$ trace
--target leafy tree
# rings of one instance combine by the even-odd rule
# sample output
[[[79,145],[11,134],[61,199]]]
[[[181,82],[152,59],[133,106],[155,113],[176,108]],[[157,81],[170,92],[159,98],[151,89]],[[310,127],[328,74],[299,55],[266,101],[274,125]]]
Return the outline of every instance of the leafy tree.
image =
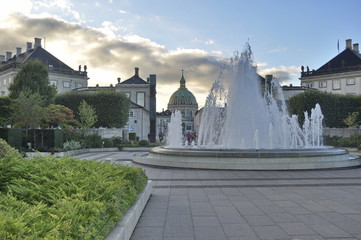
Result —
[[[0,97],[0,126],[4,126],[10,124],[9,119],[11,115],[11,107],[10,109],[11,100],[10,98],[6,96],[7,97]]]
[[[95,124],[98,118],[96,114],[96,112],[95,108],[88,104],[83,100],[80,104],[78,108],[79,112],[79,119],[78,124],[81,129],[82,129],[83,133],[84,133]]]
[[[69,130],[69,131],[73,129],[73,124],[75,124],[74,114],[72,110],[62,105],[50,104],[46,109],[48,116],[48,117],[45,121],[45,122],[48,127],[61,127],[62,129]]]
[[[21,92],[25,90],[31,93],[35,94],[37,93],[44,97],[45,101],[47,105],[54,102],[54,99],[57,91],[55,86],[54,86],[49,83],[48,70],[46,66],[42,64],[39,60],[30,60],[24,64],[15,76],[13,82],[9,88],[10,93],[9,96],[10,98],[15,99],[19,97]]]
[[[22,127],[29,128],[36,128],[40,126],[43,120],[47,118],[46,110],[43,106],[44,102],[43,98],[38,94],[31,94],[27,91],[22,91],[16,100],[14,100],[11,105],[12,112],[11,119],[14,127],[17,128],[17,127],[22,128]]]

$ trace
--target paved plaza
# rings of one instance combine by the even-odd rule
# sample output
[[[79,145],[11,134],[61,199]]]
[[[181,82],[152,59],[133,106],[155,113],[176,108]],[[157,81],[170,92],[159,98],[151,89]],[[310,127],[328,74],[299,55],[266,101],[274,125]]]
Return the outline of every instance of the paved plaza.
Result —
[[[153,181],[153,192],[132,236],[131,240],[193,240],[210,240],[235,239],[256,240],[260,239],[295,240],[314,240],[335,239],[352,240],[361,239],[361,168],[355,168],[336,170],[270,171],[195,170],[185,169],[157,168],[135,164],[130,160],[142,152],[101,152],[99,153],[86,153],[75,156],[82,159],[100,159],[143,168],[149,179]]]

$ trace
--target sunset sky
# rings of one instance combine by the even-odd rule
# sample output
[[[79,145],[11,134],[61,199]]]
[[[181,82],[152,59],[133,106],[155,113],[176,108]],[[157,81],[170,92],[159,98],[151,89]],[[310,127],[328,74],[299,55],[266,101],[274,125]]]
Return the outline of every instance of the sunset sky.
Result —
[[[259,75],[272,74],[278,77],[283,84],[299,85],[301,64],[315,70],[338,54],[337,41],[341,52],[345,47],[345,39],[352,39],[354,43],[361,43],[361,18],[360,14],[361,0],[306,0],[302,1],[284,0],[218,0],[100,0],[96,1],[90,0],[11,0],[2,5],[0,11],[0,54],[5,55],[6,51],[16,52],[16,47],[21,47],[25,51],[27,42],[33,42],[35,37],[42,38],[42,46],[51,53],[71,67],[77,69],[79,65],[88,65],[89,86],[116,84],[119,76],[123,81],[134,74],[134,67],[140,67],[140,75],[144,80],[151,74],[157,74],[157,112],[167,108],[167,103],[172,93],[178,89],[182,68],[187,82],[188,89],[194,93],[201,108],[211,85],[217,78],[222,63],[231,57],[235,51],[242,51],[246,42],[251,44]]]

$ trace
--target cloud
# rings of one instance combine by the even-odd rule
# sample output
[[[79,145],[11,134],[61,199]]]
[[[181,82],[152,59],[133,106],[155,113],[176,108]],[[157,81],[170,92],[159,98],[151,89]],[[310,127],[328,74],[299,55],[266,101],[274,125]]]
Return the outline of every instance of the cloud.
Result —
[[[178,89],[181,76],[181,70],[184,69],[184,74],[187,81],[187,87],[197,98],[200,105],[204,102],[206,95],[217,76],[221,65],[224,61],[222,56],[213,54],[200,49],[186,49],[182,48],[171,50],[150,40],[134,34],[124,35],[116,35],[118,28],[109,22],[104,22],[100,28],[85,27],[78,23],[70,23],[58,18],[50,17],[30,17],[20,14],[11,15],[11,25],[0,28],[0,34],[8,37],[0,39],[0,54],[13,49],[14,53],[16,47],[21,47],[25,50],[26,42],[33,41],[34,37],[39,37],[43,39],[42,44],[45,49],[74,69],[81,65],[88,65],[89,85],[93,86],[97,84],[104,86],[117,83],[118,76],[124,80],[134,75],[134,67],[140,67],[140,75],[144,80],[151,74],[157,74],[158,110],[165,108],[171,94]]]
[[[192,42],[199,43],[207,45],[212,45],[216,42],[213,40],[204,40],[206,41],[202,40],[198,39],[199,38],[194,38],[192,41]]]
[[[289,85],[287,84],[292,83],[298,85],[299,85],[299,82],[295,81],[295,77],[296,79],[300,72],[300,68],[297,66],[286,66],[280,65],[282,66],[276,67],[268,68],[260,70],[258,72],[261,76],[270,75],[272,75],[280,80],[281,85]]]

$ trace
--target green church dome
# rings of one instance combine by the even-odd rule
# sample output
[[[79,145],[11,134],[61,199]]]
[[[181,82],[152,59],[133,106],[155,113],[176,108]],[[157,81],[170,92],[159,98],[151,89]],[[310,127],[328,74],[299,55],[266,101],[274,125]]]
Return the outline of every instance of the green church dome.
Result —
[[[168,105],[197,105],[198,107],[198,104],[195,97],[185,86],[185,82],[186,82],[183,75],[183,70],[182,72],[182,76],[180,82],[180,88],[172,94],[169,100]]]

